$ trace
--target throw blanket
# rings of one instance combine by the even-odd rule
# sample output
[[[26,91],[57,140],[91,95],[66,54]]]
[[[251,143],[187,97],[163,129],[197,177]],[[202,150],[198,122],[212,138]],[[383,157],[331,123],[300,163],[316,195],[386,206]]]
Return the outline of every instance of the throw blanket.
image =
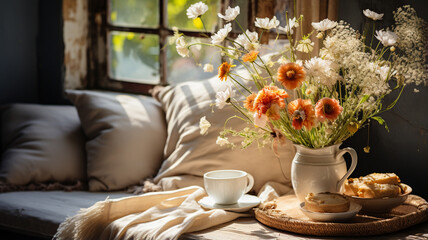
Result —
[[[171,191],[147,193],[139,196],[135,196],[118,199],[101,201],[86,209],[82,209],[78,214],[65,220],[60,226],[54,238],[59,240],[66,239],[177,239],[182,233],[198,231],[233,220],[239,217],[246,216],[251,216],[247,213],[240,213],[230,212],[219,209],[207,210],[201,207],[197,202],[202,198],[207,196],[203,188],[196,186],[188,187]],[[290,191],[291,187],[276,183],[270,183],[265,185],[259,193],[259,197],[265,201],[269,201]]]

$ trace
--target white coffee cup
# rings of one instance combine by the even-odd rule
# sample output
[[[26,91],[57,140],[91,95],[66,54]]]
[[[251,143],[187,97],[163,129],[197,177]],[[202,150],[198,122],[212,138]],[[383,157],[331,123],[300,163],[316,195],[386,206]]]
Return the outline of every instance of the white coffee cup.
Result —
[[[205,189],[210,198],[212,198],[216,204],[222,204],[224,205],[237,203],[237,202],[243,195],[251,190],[254,184],[254,179],[252,175],[244,171],[238,170],[217,170],[215,171],[211,171],[204,174],[204,183]]]

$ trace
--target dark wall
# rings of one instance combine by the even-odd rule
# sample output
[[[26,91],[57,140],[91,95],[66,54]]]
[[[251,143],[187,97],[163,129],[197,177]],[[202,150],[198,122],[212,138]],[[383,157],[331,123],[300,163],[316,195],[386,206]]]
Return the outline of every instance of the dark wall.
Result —
[[[0,10],[0,104],[16,102],[55,104],[61,104],[66,103],[63,97],[63,48],[62,29],[62,1],[34,0],[15,0],[13,1],[3,1]]]
[[[43,104],[60,104],[69,103],[65,99],[63,94],[64,72],[64,53],[63,32],[62,9],[62,0],[50,1],[52,0],[39,0],[39,15],[38,50],[38,69],[39,101]]]
[[[38,20],[39,16],[38,11],[38,1],[15,0],[17,1],[3,1],[0,10],[0,103],[5,103],[18,101],[23,102],[37,102],[39,97],[38,90],[37,50]]]
[[[428,167],[428,86],[418,86],[420,93],[415,93],[413,90],[416,86],[407,86],[395,107],[388,112],[381,114],[387,123],[390,131],[386,130],[376,122],[372,121],[370,127],[370,144],[371,150],[368,154],[363,151],[363,147],[367,145],[368,131],[367,127],[360,130],[352,137],[343,144],[343,146],[350,146],[357,150],[359,158],[359,162],[356,170],[352,176],[357,177],[373,172],[394,172],[401,177],[402,182],[406,183],[413,187],[414,193],[428,199],[428,185],[424,179],[427,173]],[[365,17],[362,13],[363,10],[368,8],[379,13],[385,13],[383,21],[377,23],[377,25],[384,27],[390,26],[393,22],[392,13],[397,7],[408,4],[415,8],[419,16],[427,20],[428,6],[424,0],[390,0],[386,1],[382,0],[349,0],[340,2],[339,18],[351,24],[352,28],[362,30],[363,21]],[[394,98],[390,97],[384,100],[391,102]]]

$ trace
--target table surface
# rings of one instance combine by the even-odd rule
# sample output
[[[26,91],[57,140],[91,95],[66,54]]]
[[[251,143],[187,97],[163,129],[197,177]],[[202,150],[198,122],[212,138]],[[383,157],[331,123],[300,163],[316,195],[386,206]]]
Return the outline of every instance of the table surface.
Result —
[[[215,240],[222,239],[227,240],[241,240],[246,239],[250,240],[254,239],[288,239],[295,240],[318,239],[343,239],[343,237],[322,237],[303,235],[293,233],[274,229],[266,226],[257,221],[255,218],[240,218],[233,221],[201,231],[192,233],[188,233],[180,237],[181,240]],[[365,239],[372,240],[370,239],[383,240],[391,240],[398,239],[402,240],[409,239],[407,240],[423,239],[428,240],[428,221],[394,233],[379,236],[365,237],[346,237],[347,240]]]

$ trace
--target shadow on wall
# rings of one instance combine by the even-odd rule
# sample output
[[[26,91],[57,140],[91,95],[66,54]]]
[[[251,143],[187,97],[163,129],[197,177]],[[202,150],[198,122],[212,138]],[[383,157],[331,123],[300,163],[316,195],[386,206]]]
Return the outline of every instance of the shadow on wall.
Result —
[[[0,104],[13,103],[33,103],[56,104],[64,104],[68,103],[63,96],[63,52],[64,50],[62,33],[62,1],[32,0],[34,1],[18,0],[12,1],[2,1],[0,9],[0,31],[1,35],[0,42]]]
[[[415,86],[407,86],[395,107],[389,111],[381,114],[388,126],[389,132],[375,121],[371,121],[370,128],[366,127],[360,130],[352,137],[345,142],[342,147],[347,146],[353,147],[358,152],[359,160],[358,165],[351,177],[357,177],[374,172],[394,172],[401,178],[402,182],[406,183],[413,187],[413,193],[428,199],[428,187],[424,178],[428,169],[428,111],[426,104],[428,97],[428,86],[421,85],[416,87],[419,91],[418,93],[414,92]],[[390,0],[387,5],[383,0],[349,0],[347,1],[340,1],[339,10],[339,18],[351,24],[352,28],[362,30],[364,21],[362,11],[367,8],[379,13],[385,13],[383,20],[377,24],[377,29],[385,28],[393,23],[392,11],[396,10],[400,6],[408,4],[415,8],[419,16],[428,21],[426,13],[428,7],[424,0]],[[362,150],[367,144],[369,134],[370,153],[366,153]],[[388,103],[394,100],[393,96],[389,96],[385,99]]]

